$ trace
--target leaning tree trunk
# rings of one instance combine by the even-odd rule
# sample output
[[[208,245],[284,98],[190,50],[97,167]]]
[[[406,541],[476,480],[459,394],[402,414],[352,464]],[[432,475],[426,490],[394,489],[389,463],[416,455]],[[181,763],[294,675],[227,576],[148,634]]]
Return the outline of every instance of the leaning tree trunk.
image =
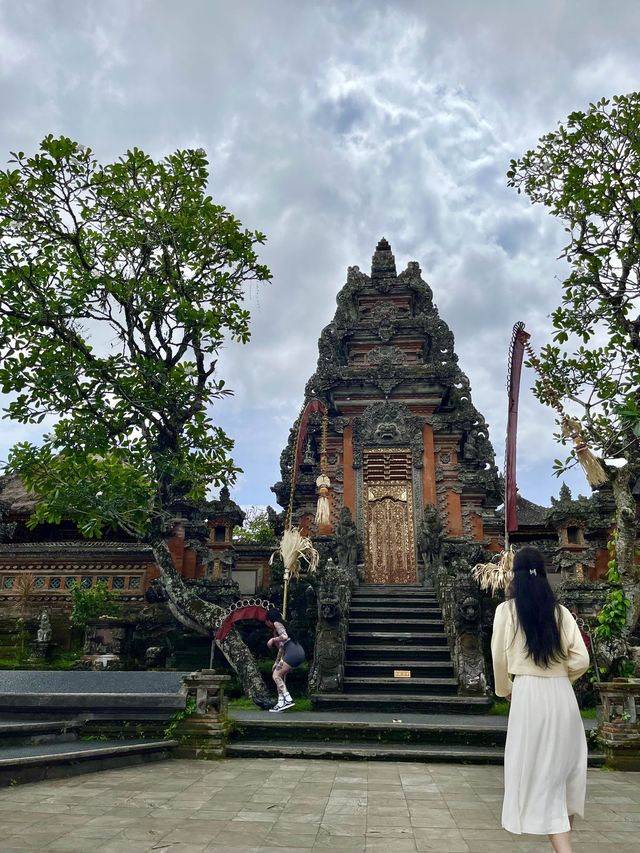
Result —
[[[169,606],[176,619],[191,630],[212,638],[224,609],[204,600],[186,586],[176,569],[166,541],[163,537],[153,537],[150,544],[167,593]],[[240,680],[245,694],[257,705],[264,708],[269,707],[272,703],[259,670],[251,653],[234,628],[222,642],[216,642]]]
[[[617,567],[621,580],[623,590],[631,605],[628,610],[626,622],[623,631],[623,636],[626,641],[634,631],[640,615],[640,569],[636,562],[637,532],[636,503],[631,488],[637,473],[631,465],[628,464],[621,469],[617,469],[612,479],[612,485],[616,508],[617,541],[616,550]]]

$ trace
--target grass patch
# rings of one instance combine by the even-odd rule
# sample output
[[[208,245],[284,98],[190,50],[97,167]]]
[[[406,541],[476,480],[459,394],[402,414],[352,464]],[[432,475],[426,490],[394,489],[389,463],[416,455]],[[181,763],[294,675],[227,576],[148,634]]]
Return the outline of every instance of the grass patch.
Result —
[[[582,719],[597,719],[597,708],[584,708],[580,711]]]
[[[487,713],[494,716],[507,716],[509,712],[509,703],[505,700],[499,700],[494,702],[494,703]],[[597,711],[596,708],[584,708],[580,711],[582,719],[596,719],[597,715]]]
[[[230,712],[237,710],[245,711],[264,710],[255,705],[253,701],[245,697],[230,699],[228,705]],[[313,710],[311,700],[307,697],[303,698],[294,699],[295,704],[293,708],[288,709],[286,713],[305,712]]]

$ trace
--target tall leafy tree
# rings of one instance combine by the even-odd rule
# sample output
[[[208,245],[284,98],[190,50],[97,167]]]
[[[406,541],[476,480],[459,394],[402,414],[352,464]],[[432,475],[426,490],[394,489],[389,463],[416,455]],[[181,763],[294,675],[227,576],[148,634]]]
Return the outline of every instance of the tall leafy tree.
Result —
[[[578,415],[581,435],[605,457],[621,459],[623,466],[607,468],[615,499],[617,535],[615,553],[621,586],[629,603],[621,634],[626,639],[635,628],[640,611],[640,573],[637,562],[637,513],[633,490],[637,492],[640,467],[640,92],[592,103],[586,111],[574,111],[558,129],[542,137],[536,148],[510,164],[508,184],[525,193],[534,204],[542,204],[562,222],[569,239],[562,253],[571,268],[562,285],[561,303],[551,315],[554,329],[553,342],[541,350],[539,367],[542,375],[534,390],[540,400],[553,407],[564,398]],[[571,462],[571,458],[556,463],[557,471],[563,471]]]
[[[259,262],[256,250],[265,235],[247,230],[207,194],[208,164],[203,150],[179,150],[157,162],[137,148],[111,164],[100,165],[91,151],[68,138],[47,136],[34,156],[14,152],[8,169],[0,173],[0,387],[13,395],[5,415],[23,424],[34,424],[53,414],[57,420],[40,445],[21,441],[11,451],[8,466],[38,498],[32,523],[72,518],[86,537],[97,537],[110,527],[151,543],[174,614],[186,625],[207,634],[221,611],[186,588],[175,568],[165,539],[179,521],[195,542],[202,542],[206,525],[199,510],[209,486],[232,482],[237,470],[230,457],[233,441],[210,419],[210,406],[229,392],[216,372],[218,352],[224,341],[248,342],[250,317],[242,302],[248,282],[270,280],[270,270]],[[248,693],[264,703],[264,686],[249,652],[234,631],[222,649],[243,680]]]

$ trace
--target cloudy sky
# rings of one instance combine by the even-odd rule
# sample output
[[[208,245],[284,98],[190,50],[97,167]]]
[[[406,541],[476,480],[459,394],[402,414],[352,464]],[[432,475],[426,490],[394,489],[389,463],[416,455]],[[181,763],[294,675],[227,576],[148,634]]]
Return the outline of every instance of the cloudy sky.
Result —
[[[600,0],[392,0],[32,0],[0,0],[0,162],[13,150],[34,151],[45,133],[64,134],[92,147],[101,161],[112,160],[134,145],[157,157],[181,147],[205,147],[211,163],[211,192],[249,227],[263,230],[269,239],[262,256],[273,272],[274,281],[249,295],[254,327],[251,344],[225,349],[219,365],[236,396],[217,405],[214,416],[236,440],[235,460],[245,470],[232,494],[241,505],[275,503],[269,486],[279,478],[278,460],[317,358],[317,337],[335,311],[335,297],[351,264],[368,271],[375,244],[383,234],[391,242],[399,269],[416,259],[433,290],[440,313],[453,330],[462,368],[470,377],[474,402],[487,419],[500,465],[504,440],[506,356],[513,322],[524,319],[538,349],[550,338],[549,312],[557,305],[564,264],[557,260],[564,237],[560,224],[505,186],[508,164],[571,112],[604,95],[629,92],[640,87],[640,5],[634,0],[618,0],[614,9]],[[521,494],[544,504],[560,487],[550,470],[556,450],[552,415],[532,398],[528,371],[522,389],[518,479]],[[14,441],[39,435],[0,421],[0,460]],[[589,489],[579,471],[566,478],[577,491]]]

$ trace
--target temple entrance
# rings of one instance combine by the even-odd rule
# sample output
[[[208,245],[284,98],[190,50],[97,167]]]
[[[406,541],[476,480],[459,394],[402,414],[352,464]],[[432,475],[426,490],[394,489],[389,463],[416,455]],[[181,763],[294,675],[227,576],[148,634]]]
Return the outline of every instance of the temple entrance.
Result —
[[[411,459],[409,449],[389,449],[367,449],[364,453],[364,487],[365,579],[366,583],[385,584],[416,584],[416,566],[412,498]]]

